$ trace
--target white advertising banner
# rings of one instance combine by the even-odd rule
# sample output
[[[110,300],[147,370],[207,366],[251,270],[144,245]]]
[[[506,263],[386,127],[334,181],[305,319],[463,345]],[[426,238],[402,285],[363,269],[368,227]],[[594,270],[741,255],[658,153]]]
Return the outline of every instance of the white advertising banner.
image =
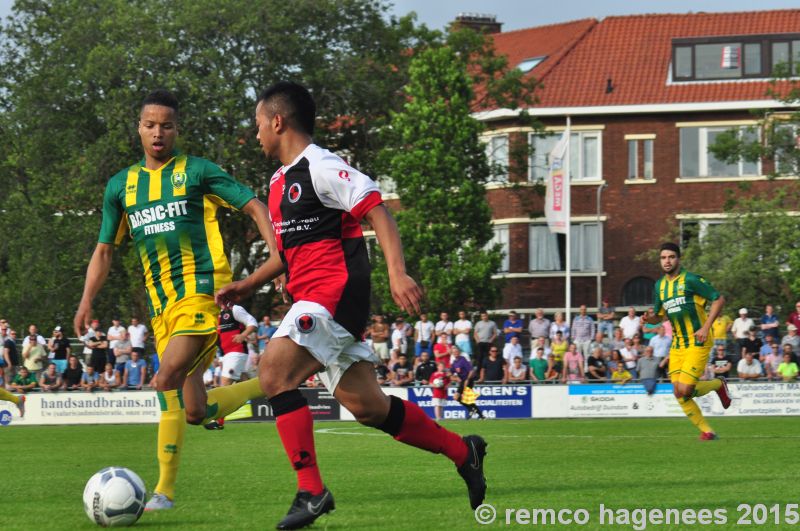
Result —
[[[160,417],[160,409],[155,391],[122,391],[118,392],[100,392],[90,393],[78,392],[32,393],[27,394],[25,418],[19,418],[16,406],[9,402],[0,402],[0,411],[6,410],[11,414],[9,426],[76,424],[112,424],[157,423]]]

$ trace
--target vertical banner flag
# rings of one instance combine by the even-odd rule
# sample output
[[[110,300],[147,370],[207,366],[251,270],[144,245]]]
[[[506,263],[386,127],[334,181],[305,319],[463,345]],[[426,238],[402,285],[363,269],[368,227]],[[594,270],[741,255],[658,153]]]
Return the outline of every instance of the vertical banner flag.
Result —
[[[571,192],[564,166],[569,137],[568,129],[562,135],[549,155],[549,166],[546,186],[545,209],[545,215],[550,232],[567,234],[569,226],[568,198],[565,196]]]

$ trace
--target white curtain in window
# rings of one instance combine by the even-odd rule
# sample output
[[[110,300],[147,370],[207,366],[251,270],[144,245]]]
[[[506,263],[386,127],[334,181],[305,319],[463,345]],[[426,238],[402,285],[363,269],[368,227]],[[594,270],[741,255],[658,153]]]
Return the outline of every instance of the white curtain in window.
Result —
[[[530,271],[557,271],[562,270],[561,262],[558,248],[557,235],[550,232],[546,225],[532,225],[530,231],[530,242],[529,246],[530,252]]]

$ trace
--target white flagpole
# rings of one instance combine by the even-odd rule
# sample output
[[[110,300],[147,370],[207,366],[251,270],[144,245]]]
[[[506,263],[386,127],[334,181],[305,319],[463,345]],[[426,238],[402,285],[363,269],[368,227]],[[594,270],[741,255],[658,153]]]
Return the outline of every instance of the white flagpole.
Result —
[[[567,326],[571,326],[571,222],[571,180],[572,180],[570,159],[571,139],[571,121],[570,116],[566,116],[566,129],[567,145],[565,158],[564,171],[565,176],[564,183],[564,208],[566,212],[566,224],[565,245],[566,249],[565,280],[565,314]]]

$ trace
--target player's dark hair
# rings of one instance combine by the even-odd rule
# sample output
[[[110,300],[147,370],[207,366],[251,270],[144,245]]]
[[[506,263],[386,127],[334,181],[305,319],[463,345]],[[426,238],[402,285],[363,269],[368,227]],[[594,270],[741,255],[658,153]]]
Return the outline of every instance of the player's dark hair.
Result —
[[[143,108],[147,105],[158,105],[168,107],[174,110],[176,114],[179,112],[179,103],[177,98],[169,91],[165,89],[155,89],[148,94],[142,101],[141,108]]]
[[[660,250],[661,251],[667,250],[675,252],[678,258],[680,258],[681,254],[680,248],[677,244],[670,242],[666,242],[661,245]]]
[[[311,136],[313,136],[316,113],[316,105],[309,91],[300,84],[289,81],[280,81],[265,89],[258,98],[258,103],[263,103],[271,117],[279,113],[288,120],[290,125]]]

